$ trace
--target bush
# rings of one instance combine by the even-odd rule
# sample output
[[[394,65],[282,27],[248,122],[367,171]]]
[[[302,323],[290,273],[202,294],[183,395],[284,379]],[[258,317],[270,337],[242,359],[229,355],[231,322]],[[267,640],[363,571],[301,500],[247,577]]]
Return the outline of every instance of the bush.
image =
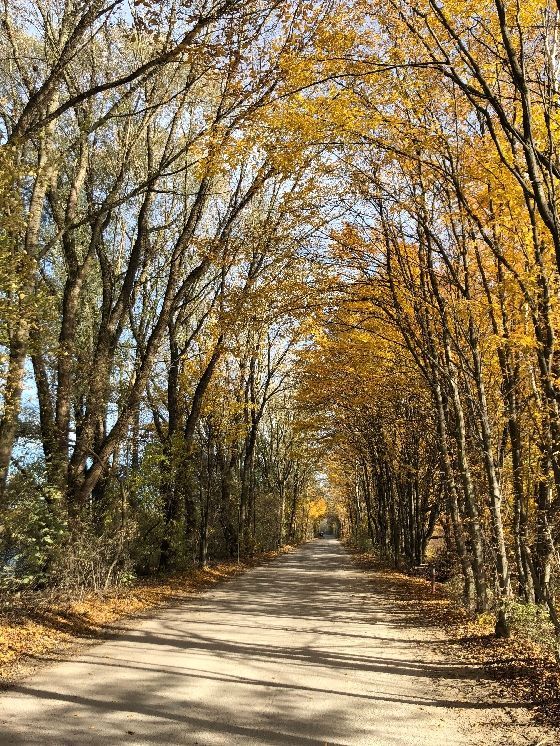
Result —
[[[557,642],[555,637],[554,628],[550,619],[547,609],[540,605],[517,602],[510,602],[507,607],[507,612],[512,634],[525,638],[543,646],[547,650],[555,654],[556,650]]]
[[[71,591],[73,595],[90,591],[102,592],[110,586],[127,584],[135,577],[129,551],[129,544],[133,536],[124,530],[111,534],[96,535],[90,526],[82,526],[79,532],[74,532],[72,539],[66,541],[52,566],[52,578],[56,580],[56,586],[62,590]]]
[[[7,496],[7,505],[0,531],[0,589],[4,591],[16,591],[28,588],[33,589],[41,588],[48,584],[53,565],[68,535],[66,517],[60,494],[50,488],[39,485],[18,474],[10,480],[10,486]]]
[[[0,591],[6,594],[54,587],[75,593],[90,590],[101,591],[109,586],[126,582],[132,577],[131,544],[137,532],[136,522],[124,524],[108,513],[105,525],[95,527],[87,522],[69,528],[65,503],[60,493],[40,481],[32,466],[26,469],[26,474],[16,474],[10,480],[3,522],[0,526]]]

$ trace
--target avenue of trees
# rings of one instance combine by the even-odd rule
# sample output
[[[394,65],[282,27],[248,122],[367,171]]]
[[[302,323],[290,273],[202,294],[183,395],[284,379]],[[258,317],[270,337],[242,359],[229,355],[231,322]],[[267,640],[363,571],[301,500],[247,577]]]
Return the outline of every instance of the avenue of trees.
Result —
[[[433,531],[443,535],[468,606],[479,612],[496,611],[497,634],[508,634],[508,613],[518,601],[528,609],[547,609],[560,641],[558,606],[560,475],[560,356],[558,347],[560,278],[558,9],[554,3],[393,1],[382,15],[369,14],[365,4],[361,9],[363,25],[376,30],[336,58],[344,60],[340,87],[352,119],[342,120],[335,100],[333,118],[345,147],[340,152],[353,186],[351,217],[333,233],[333,258],[341,278],[337,303],[325,312],[323,336],[309,358],[305,401],[316,410],[321,404],[338,451],[332,467],[354,536],[364,532],[378,549],[398,565],[422,564]]]
[[[207,555],[236,557],[302,538],[308,529],[307,491],[312,478],[308,444],[294,426],[291,372],[295,351],[305,336],[311,289],[319,278],[306,254],[309,237],[323,218],[315,207],[323,178],[309,167],[311,152],[294,155],[281,146],[281,109],[272,100],[282,81],[282,56],[299,47],[304,30],[301,9],[268,2],[128,3],[96,2],[7,3],[3,7],[1,88],[2,178],[1,284],[3,409],[0,424],[0,500],[3,552],[8,574],[36,586],[57,579],[101,585],[130,570],[147,572],[205,562]],[[305,15],[305,28],[322,21]]]
[[[423,564],[435,532],[468,608],[496,614],[496,633],[505,635],[514,605],[546,614],[560,641],[558,609],[560,506],[560,207],[559,10],[555,2],[502,0],[274,1],[121,2],[5,0],[2,9],[0,81],[1,182],[0,269],[2,408],[0,423],[0,539],[7,577],[37,585],[63,580],[106,584],[129,572],[168,570],[219,556],[237,557],[308,537],[326,481],[346,533],[402,568]]]

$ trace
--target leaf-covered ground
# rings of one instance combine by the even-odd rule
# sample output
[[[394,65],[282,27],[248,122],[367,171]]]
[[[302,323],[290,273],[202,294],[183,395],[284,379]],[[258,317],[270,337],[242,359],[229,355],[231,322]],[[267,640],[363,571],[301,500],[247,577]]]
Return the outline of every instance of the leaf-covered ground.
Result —
[[[524,637],[513,635],[508,639],[498,639],[494,636],[491,618],[469,619],[464,611],[440,584],[436,584],[435,593],[432,594],[431,583],[423,578],[414,577],[388,568],[368,553],[353,552],[354,561],[371,576],[377,590],[391,599],[393,604],[406,615],[408,623],[421,627],[436,627],[446,632],[447,639],[444,643],[449,649],[450,657],[483,666],[495,681],[499,694],[526,703],[531,709],[537,721],[556,727],[560,725],[560,668],[551,653],[542,646]]]
[[[211,565],[204,569],[193,569],[162,578],[138,581],[130,585],[111,589],[103,593],[87,593],[77,600],[51,593],[38,593],[16,598],[5,599],[0,608],[0,683],[6,684],[26,673],[40,662],[60,653],[79,640],[101,638],[112,633],[117,622],[167,604],[177,603],[185,600],[194,593],[200,592],[225,579],[237,575],[262,562],[272,559],[281,552],[266,552],[253,559],[242,562],[224,562]],[[291,549],[285,546],[282,553]]]

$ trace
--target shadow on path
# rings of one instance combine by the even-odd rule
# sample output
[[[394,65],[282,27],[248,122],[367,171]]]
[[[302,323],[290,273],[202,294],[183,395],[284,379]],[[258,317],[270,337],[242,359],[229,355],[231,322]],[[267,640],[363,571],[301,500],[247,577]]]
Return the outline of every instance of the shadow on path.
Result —
[[[479,667],[435,661],[428,651],[432,639],[407,625],[406,613],[391,604],[391,599],[377,595],[367,577],[356,570],[337,541],[316,541],[175,608],[171,608],[87,652],[71,662],[62,662],[0,696],[0,744],[99,744],[104,743],[217,744],[244,743],[267,744],[429,744],[435,746],[465,743],[457,733],[455,718],[459,711],[480,710],[489,718],[494,708],[518,708],[518,703],[480,703],[463,697],[449,698],[447,682],[475,683],[486,676]],[[434,734],[433,723],[438,711],[446,713],[446,726]]]

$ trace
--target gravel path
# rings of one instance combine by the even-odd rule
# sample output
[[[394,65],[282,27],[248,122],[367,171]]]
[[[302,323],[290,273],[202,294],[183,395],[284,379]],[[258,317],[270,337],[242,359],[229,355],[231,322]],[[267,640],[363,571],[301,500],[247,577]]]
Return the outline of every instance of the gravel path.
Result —
[[[527,725],[524,711],[513,703],[495,702],[480,670],[457,665],[436,653],[438,632],[406,626],[385,598],[379,596],[365,574],[355,569],[338,541],[316,540],[265,566],[253,570],[176,608],[166,609],[110,640],[91,647],[71,660],[54,664],[0,695],[0,744],[201,744],[237,744],[439,746],[466,744],[554,744],[545,733]]]

